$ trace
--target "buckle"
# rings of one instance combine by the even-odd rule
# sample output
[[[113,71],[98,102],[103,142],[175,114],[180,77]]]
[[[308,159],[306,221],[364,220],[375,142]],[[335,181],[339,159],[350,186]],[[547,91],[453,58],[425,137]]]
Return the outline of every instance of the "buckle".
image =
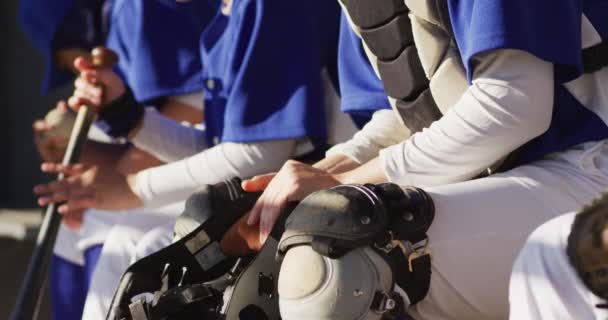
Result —
[[[393,233],[389,231],[388,234],[390,238],[385,245],[373,244],[377,249],[382,251],[386,253],[389,253],[396,248],[399,248],[408,261],[408,267],[410,272],[413,272],[413,261],[419,258],[426,256],[431,256],[431,251],[428,247],[429,239],[427,238],[422,241],[412,244],[411,242],[399,240],[395,240]]]
[[[374,294],[374,297],[370,308],[377,313],[381,314],[389,313],[398,308],[398,301],[391,295],[383,291],[379,291]]]
[[[410,272],[413,272],[413,261],[422,257],[427,256],[431,257],[431,251],[428,247],[429,242],[428,238],[425,240],[413,245],[408,242],[409,245],[406,247],[403,243],[399,246],[404,250],[409,250],[404,252],[408,258],[408,267]]]

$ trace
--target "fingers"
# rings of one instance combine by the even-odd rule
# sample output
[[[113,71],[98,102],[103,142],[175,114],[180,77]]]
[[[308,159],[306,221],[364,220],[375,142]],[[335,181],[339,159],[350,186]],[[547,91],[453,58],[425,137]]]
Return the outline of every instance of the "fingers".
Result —
[[[72,96],[68,101],[68,105],[72,108],[76,110],[82,106],[82,105],[99,106],[102,104],[103,92],[102,88],[95,84],[97,80],[94,71],[88,71],[82,73],[80,77],[75,80],[74,84],[75,90]]]
[[[91,58],[87,56],[78,56],[74,61],[74,66],[78,71],[82,72],[88,70],[94,69],[95,67],[92,62]]]
[[[268,174],[256,176],[250,179],[246,180],[243,181],[241,187],[247,192],[255,192],[264,190],[269,184],[276,175],[276,173],[270,173]]]
[[[262,206],[259,202],[261,200],[258,200],[252,209],[248,214],[247,224],[251,226],[257,225],[259,224],[261,211],[263,207]]]
[[[50,128],[47,123],[43,120],[36,120],[32,125],[34,133],[39,134],[50,129]]]
[[[57,109],[63,113],[67,112],[68,110],[68,106],[66,101],[62,100],[59,100],[56,105],[56,109]]]
[[[88,169],[88,166],[81,164],[65,165],[54,163],[46,162],[41,165],[41,169],[43,173],[57,174],[62,173],[66,175],[74,175],[82,173]]]
[[[62,214],[69,214],[77,212],[87,208],[95,207],[96,205],[95,198],[91,195],[80,195],[82,196],[71,197],[66,203],[58,207],[58,212]]]
[[[265,243],[277,219],[281,213],[287,200],[283,194],[275,196],[273,200],[266,204],[265,204],[260,216],[260,221],[259,225],[260,233],[260,243]]]

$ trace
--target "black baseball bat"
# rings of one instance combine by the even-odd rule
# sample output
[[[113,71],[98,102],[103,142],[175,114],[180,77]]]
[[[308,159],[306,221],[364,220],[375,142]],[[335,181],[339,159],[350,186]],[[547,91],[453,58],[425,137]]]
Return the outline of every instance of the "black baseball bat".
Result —
[[[61,203],[52,203],[47,206],[43,221],[41,225],[32,256],[29,263],[22,286],[18,295],[17,300],[10,317],[11,320],[24,320],[37,319],[39,309],[43,296],[51,258],[53,253],[54,246],[61,221],[61,216],[57,210]],[[89,129],[96,115],[93,107],[83,106],[79,109],[62,163],[64,165],[74,164],[78,162],[84,145],[87,139]],[[101,47],[96,47],[92,52],[93,64],[98,68],[110,68],[119,61],[117,55],[108,49]],[[59,174],[57,179],[61,181],[65,178],[63,174]]]

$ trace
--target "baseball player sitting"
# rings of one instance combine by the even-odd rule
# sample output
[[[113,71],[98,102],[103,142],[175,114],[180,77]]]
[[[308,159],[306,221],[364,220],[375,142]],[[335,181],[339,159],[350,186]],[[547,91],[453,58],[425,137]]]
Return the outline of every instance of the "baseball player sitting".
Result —
[[[199,26],[209,21],[214,13],[212,6],[188,15],[171,10],[157,1],[113,1],[110,9],[104,1],[81,2],[69,0],[51,4],[26,1],[22,3],[24,27],[37,42],[41,50],[67,47],[65,51],[73,53],[70,65],[73,69],[73,59],[108,37],[107,45],[117,53],[121,60],[117,68],[123,79],[129,83],[138,101],[157,106],[160,112],[176,120],[200,123],[202,116],[202,104],[200,82],[201,65],[197,42],[200,31],[196,31]],[[120,249],[134,247],[144,233],[160,224],[173,220],[176,214],[180,212],[182,204],[169,206],[153,210],[136,210],[123,214],[93,209],[75,211],[64,216],[55,246],[50,278],[53,318],[60,319],[81,319],[84,301],[91,286],[94,298],[99,296],[99,281],[95,281],[94,274],[108,272],[95,267],[99,261],[104,262],[107,256],[115,257]],[[161,164],[159,160],[135,147],[88,141],[82,159],[83,163],[107,167],[123,174],[133,173],[143,169]],[[61,162],[71,127],[70,120],[60,123],[68,132],[62,132],[44,119],[34,123],[37,145],[45,162]],[[56,65],[63,66],[65,59],[49,60],[47,87],[58,85],[63,78]],[[129,233],[129,239],[124,239],[119,248],[112,241],[115,227]],[[52,114],[70,118],[65,104],[61,101]],[[179,68],[166,68],[150,65],[154,61],[174,61]],[[120,275],[104,278],[101,287],[110,285],[112,290]],[[158,32],[157,27],[160,21],[170,24]],[[60,24],[53,35],[53,23]],[[49,24],[46,28],[39,28],[42,22]],[[33,11],[41,14],[35,17],[31,16]],[[94,319],[88,315],[85,307],[85,318]],[[55,54],[59,59],[66,54]],[[95,21],[104,25],[89,24]],[[44,46],[47,40],[53,43]],[[103,29],[103,35],[96,36]]]
[[[379,127],[397,128],[385,135],[399,138],[400,142],[377,153],[377,157],[358,157],[379,143],[352,140],[327,162],[357,168],[338,174],[289,160],[278,173],[258,176],[243,183],[244,190],[264,192],[246,218],[250,227],[258,227],[261,239],[248,242],[250,251],[258,248],[268,236],[282,210],[292,201],[301,201],[288,219],[277,250],[282,262],[278,283],[281,319],[378,319],[410,313],[415,319],[503,319],[508,317],[508,286],[512,262],[531,231],[545,221],[580,208],[608,187],[608,130],[607,67],[605,48],[607,5],[596,1],[403,1],[342,0],[354,31],[361,37],[397,113]],[[315,192],[343,184],[357,184]],[[373,118],[361,135],[378,120]],[[372,142],[383,140],[369,133]]]
[[[133,102],[129,92],[113,73],[92,70],[85,60],[79,60],[77,66],[82,72],[77,91],[70,101],[71,106],[76,108],[83,103],[100,106],[100,121],[113,124],[111,135],[127,138],[139,147],[170,163],[166,165],[141,171],[126,177],[105,170],[101,167],[66,168],[53,164],[45,164],[45,170],[49,172],[67,172],[71,177],[68,183],[40,186],[35,190],[42,195],[41,202],[68,200],[61,211],[68,212],[84,207],[118,210],[142,206],[151,208],[186,199],[199,186],[220,181],[232,176],[249,176],[278,169],[289,158],[307,155],[326,142],[327,132],[325,125],[325,72],[335,61],[338,8],[336,4],[319,2],[299,4],[300,11],[312,13],[294,16],[284,14],[293,4],[258,1],[239,1],[224,5],[202,35],[201,46],[204,69],[205,129],[187,128],[161,117],[158,113]],[[105,85],[103,100],[100,90],[92,85],[92,78]],[[324,8],[322,16],[311,12],[320,6]],[[192,145],[203,151],[199,153],[192,152]],[[111,296],[105,297],[103,303],[108,303]],[[279,51],[275,45],[281,43]],[[129,262],[120,266],[126,268]]]

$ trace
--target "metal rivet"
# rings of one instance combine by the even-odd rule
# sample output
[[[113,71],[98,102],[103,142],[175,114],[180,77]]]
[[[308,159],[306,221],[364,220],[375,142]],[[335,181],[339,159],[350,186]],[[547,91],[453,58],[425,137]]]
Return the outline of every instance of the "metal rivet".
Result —
[[[412,213],[408,213],[403,216],[403,218],[404,220],[409,222],[413,220],[414,220],[414,215]]]
[[[215,89],[215,85],[216,85],[214,80],[210,79],[208,79],[206,85],[207,83],[207,87],[210,91],[211,90]]]
[[[384,307],[388,310],[392,310],[396,307],[396,303],[394,299],[388,299],[386,302],[386,307]]]
[[[361,219],[361,223],[365,225],[366,225],[370,224],[371,220],[372,219],[368,216],[363,216]]]
[[[356,297],[360,297],[364,295],[362,294],[364,294],[362,290],[358,289],[354,290],[353,295]]]

